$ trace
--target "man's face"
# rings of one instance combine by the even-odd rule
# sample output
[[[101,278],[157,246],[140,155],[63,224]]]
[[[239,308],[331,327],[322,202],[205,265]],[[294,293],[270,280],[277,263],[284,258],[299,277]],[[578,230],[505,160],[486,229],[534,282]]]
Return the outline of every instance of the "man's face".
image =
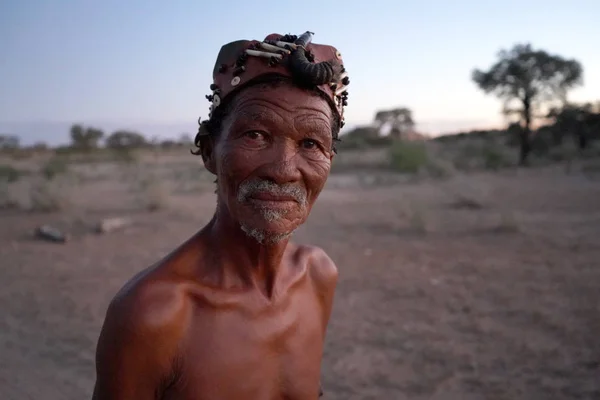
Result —
[[[261,242],[275,242],[287,237],[306,220],[312,207],[323,187],[329,174],[332,158],[332,112],[328,103],[320,97],[287,84],[274,87],[250,87],[237,95],[213,150],[213,164],[218,180],[218,193],[220,204],[226,206],[233,218],[239,222],[246,233]]]

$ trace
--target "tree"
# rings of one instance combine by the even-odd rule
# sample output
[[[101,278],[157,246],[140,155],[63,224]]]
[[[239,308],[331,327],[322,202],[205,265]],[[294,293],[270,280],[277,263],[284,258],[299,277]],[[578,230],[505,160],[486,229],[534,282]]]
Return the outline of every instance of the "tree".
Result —
[[[84,127],[79,124],[75,124],[71,126],[70,131],[70,135],[73,147],[84,147]]]
[[[583,73],[582,66],[578,61],[551,54],[542,50],[534,50],[530,44],[517,44],[510,51],[502,50],[498,53],[498,61],[490,67],[489,71],[474,70],[472,74],[473,81],[486,93],[492,93],[504,101],[504,113],[508,115],[517,115],[523,126],[520,136],[520,164],[525,165],[531,149],[530,141],[532,120],[536,112],[554,101],[566,102],[566,94],[568,90],[583,83],[582,77]],[[516,102],[517,107],[513,108]]]
[[[111,134],[106,140],[106,146],[115,149],[129,149],[142,147],[147,145],[146,138],[142,135],[136,132],[128,131],[124,130],[120,130]]]
[[[31,147],[32,150],[37,151],[45,151],[48,149],[48,145],[44,142],[35,142]]]
[[[88,127],[85,132],[85,135],[87,143],[89,148],[97,148],[99,145],[100,140],[104,137],[104,132],[101,130],[96,128],[90,127]]]
[[[382,129],[385,125],[389,125],[391,129],[389,135],[396,138],[400,138],[407,133],[412,132],[414,128],[414,123],[411,110],[405,107],[388,110],[378,111],[375,116],[375,124],[380,135]]]
[[[181,145],[182,144],[172,139],[166,139],[160,142],[160,147],[164,149],[167,149],[174,148]]]
[[[181,145],[188,146],[194,143],[191,135],[188,133],[182,133],[179,135],[178,142]]]
[[[377,128],[370,126],[357,126],[346,134],[344,136],[343,140],[350,139],[378,138],[379,132]]]
[[[594,138],[594,133],[600,131],[600,107],[591,103],[585,104],[568,104],[561,108],[556,107],[551,109],[547,117],[553,120],[554,124],[553,129],[553,135],[556,144],[560,144],[565,135],[571,134],[576,140],[581,151],[586,148],[589,140]]]
[[[73,124],[70,129],[70,133],[72,144],[72,146],[79,149],[88,150],[98,147],[99,142],[104,135],[103,131],[99,129],[90,127],[86,128],[79,124]]]
[[[15,150],[19,148],[20,146],[20,140],[18,136],[14,135],[10,135],[6,134],[7,135],[0,134],[0,149],[3,150]]]

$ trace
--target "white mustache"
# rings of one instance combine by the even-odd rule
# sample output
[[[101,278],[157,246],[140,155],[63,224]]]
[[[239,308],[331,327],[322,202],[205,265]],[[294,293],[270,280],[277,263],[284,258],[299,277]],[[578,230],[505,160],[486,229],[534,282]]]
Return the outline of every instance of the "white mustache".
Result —
[[[291,184],[280,185],[268,180],[258,179],[255,179],[245,182],[240,185],[237,198],[239,202],[245,202],[248,198],[257,193],[267,193],[276,196],[289,196],[302,205],[306,205],[307,201],[307,195],[305,190],[298,186]]]

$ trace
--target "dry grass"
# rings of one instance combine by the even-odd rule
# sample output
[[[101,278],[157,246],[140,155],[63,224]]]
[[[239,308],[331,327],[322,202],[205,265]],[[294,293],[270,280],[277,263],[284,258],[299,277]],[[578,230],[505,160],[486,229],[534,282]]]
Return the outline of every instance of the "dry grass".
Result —
[[[116,209],[157,211],[171,208],[173,194],[196,195],[214,190],[214,186],[211,176],[202,168],[199,159],[182,150],[178,152],[170,151],[161,153],[140,151],[123,153],[89,153],[84,155],[70,154],[55,156],[48,154],[38,158],[0,159],[0,208],[12,208],[24,210],[49,212],[73,209],[112,207]]]
[[[166,209],[169,207],[170,194],[165,183],[154,176],[150,176],[140,182],[140,187],[139,200],[142,207],[149,211],[156,211]]]
[[[4,208],[17,209],[34,212],[54,212],[67,210],[71,205],[70,199],[71,199],[74,187],[72,182],[64,179],[59,179],[50,181],[40,176],[32,176],[18,182],[10,183],[0,183],[0,208]]]
[[[13,191],[8,183],[4,182],[0,182],[0,210],[5,209],[13,209],[18,208],[18,202],[14,198]]]
[[[71,183],[52,182],[40,179],[34,179],[30,184],[28,193],[29,197],[28,205],[23,207],[31,211],[48,212],[63,211],[71,206],[70,200],[73,187]]]
[[[441,180],[426,174],[408,175],[364,168],[358,172],[332,174],[307,223],[294,235],[297,241],[322,246],[340,268],[340,279],[325,349],[322,375],[326,399],[600,399],[600,344],[598,340],[600,300],[597,238],[600,233],[600,187],[589,158],[590,172],[574,168],[566,175],[562,166],[491,172],[455,171]],[[55,213],[34,213],[15,209],[2,211],[0,228],[1,280],[6,283],[0,289],[0,391],[2,399],[44,398],[48,400],[89,398],[93,384],[95,346],[108,302],[125,281],[141,269],[154,263],[209,221],[215,206],[212,177],[200,168],[198,158],[182,154],[138,154],[135,163],[69,161],[66,171],[48,180],[38,171],[52,158],[19,160],[12,166],[23,173],[1,191],[27,211],[32,192],[46,205],[58,195],[66,196],[69,206],[54,206]],[[54,225],[71,236],[69,243],[58,245],[32,240],[31,233],[40,224]],[[100,218],[126,216],[134,222],[125,229],[102,235],[93,232]],[[363,156],[362,162],[382,162],[385,152]]]

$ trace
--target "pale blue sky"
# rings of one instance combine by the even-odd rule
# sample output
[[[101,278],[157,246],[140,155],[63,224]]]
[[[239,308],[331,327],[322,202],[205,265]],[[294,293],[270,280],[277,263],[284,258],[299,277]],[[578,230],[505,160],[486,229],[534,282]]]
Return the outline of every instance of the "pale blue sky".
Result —
[[[27,141],[29,134],[39,138],[40,133],[27,132],[31,122],[39,124],[81,122],[104,126],[147,127],[153,125],[194,132],[198,116],[206,117],[208,104],[203,95],[208,94],[213,64],[221,44],[238,39],[260,39],[272,32],[300,34],[308,29],[315,33],[314,42],[332,44],[342,52],[351,80],[347,118],[349,125],[369,122],[377,109],[399,106],[410,106],[422,130],[433,133],[494,125],[502,122],[499,101],[479,91],[470,80],[472,68],[491,66],[499,49],[511,47],[514,43],[528,41],[536,47],[580,60],[584,67],[585,87],[572,93],[571,100],[600,100],[600,1],[483,1],[329,1],[325,0],[283,1],[234,0],[210,2],[195,0],[166,1],[106,0],[99,2],[79,0],[5,0],[0,3],[0,130],[12,129]],[[53,131],[44,136],[51,142],[64,135]],[[160,132],[164,136],[180,132]]]

